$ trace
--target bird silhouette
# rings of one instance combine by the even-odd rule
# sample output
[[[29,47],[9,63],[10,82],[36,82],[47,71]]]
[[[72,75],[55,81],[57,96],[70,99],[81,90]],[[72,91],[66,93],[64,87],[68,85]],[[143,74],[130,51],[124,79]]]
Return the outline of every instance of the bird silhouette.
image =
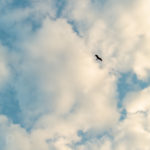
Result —
[[[103,61],[102,57],[101,59],[96,53],[95,55],[96,59],[102,61]]]

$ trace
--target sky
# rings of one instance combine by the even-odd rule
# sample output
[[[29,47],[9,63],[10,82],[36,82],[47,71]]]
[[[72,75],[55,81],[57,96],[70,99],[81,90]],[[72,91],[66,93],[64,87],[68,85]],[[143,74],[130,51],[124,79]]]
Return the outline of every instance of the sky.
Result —
[[[150,62],[150,47],[149,43],[150,39],[150,0],[65,0],[1,0],[0,3],[0,103],[0,149],[5,150],[150,150]],[[103,58],[102,62],[96,61],[95,54]]]

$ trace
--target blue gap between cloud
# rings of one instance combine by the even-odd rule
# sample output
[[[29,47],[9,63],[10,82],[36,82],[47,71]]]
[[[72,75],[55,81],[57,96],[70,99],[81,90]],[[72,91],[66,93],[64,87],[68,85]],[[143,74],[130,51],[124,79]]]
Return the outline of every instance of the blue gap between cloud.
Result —
[[[8,84],[0,91],[0,113],[7,116],[11,121],[12,119],[12,122],[17,124],[18,123],[20,122],[20,111],[21,113],[18,101],[16,97],[16,93],[12,85]]]

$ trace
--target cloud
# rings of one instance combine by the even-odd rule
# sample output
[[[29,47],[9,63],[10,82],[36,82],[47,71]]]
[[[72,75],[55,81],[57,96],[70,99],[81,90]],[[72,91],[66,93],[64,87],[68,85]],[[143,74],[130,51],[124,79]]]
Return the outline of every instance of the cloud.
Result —
[[[149,110],[149,102],[148,100],[150,95],[149,94],[149,89],[150,91],[149,87],[147,88],[144,89],[144,90],[133,93],[128,94],[127,98],[125,100],[125,107],[126,107],[128,112],[131,113],[135,113],[139,111],[143,111],[144,112]]]
[[[4,80],[5,81],[8,79],[9,73],[8,65],[6,60],[7,56],[5,50],[6,52],[6,48],[4,48],[1,44],[0,46],[0,71],[1,69],[0,74],[0,84],[4,84]]]
[[[6,117],[1,115],[0,118],[0,129],[1,133],[0,138],[1,140],[0,145],[3,149],[7,150],[9,149],[16,150],[14,149],[18,150],[21,149],[26,150],[24,149],[29,150],[30,142],[29,144],[28,136],[24,129],[21,128],[17,125],[12,124]]]
[[[146,116],[145,115],[141,113],[136,113],[138,114],[132,114],[128,115],[127,119],[121,124],[120,124],[116,133],[115,134],[115,139],[113,145],[114,143],[114,149],[121,150],[121,149],[125,149],[125,150],[129,148],[134,149],[132,150],[139,149],[149,149],[149,142],[148,142],[150,137],[149,134],[149,130],[147,130],[148,121]]]
[[[65,3],[60,3],[52,0],[36,1],[32,0],[26,5],[16,5],[16,8],[11,1],[8,3],[2,2],[8,8],[12,8],[4,12],[2,19],[3,24],[0,27],[0,31],[4,30],[6,34],[0,37],[1,44],[0,51],[0,81],[2,93],[11,86],[15,94],[11,102],[10,97],[5,94],[10,104],[17,100],[19,117],[17,124],[14,121],[16,116],[5,114],[1,110],[0,123],[0,146],[5,150],[13,149],[40,150],[46,150],[50,149],[55,150],[86,150],[91,149],[112,150],[143,149],[145,150],[149,148],[149,101],[149,87],[137,88],[126,92],[126,97],[122,97],[121,108],[117,107],[120,100],[118,97],[120,90],[118,86],[119,79],[122,74],[127,74],[130,72],[137,77],[137,81],[141,80],[148,85],[150,65],[149,64],[149,21],[148,19],[149,5],[149,0],[141,1],[137,0],[133,2],[127,1],[108,1],[108,2],[84,0],[62,1]],[[98,53],[105,60],[99,64],[92,55]],[[120,119],[122,109],[127,112],[125,119]],[[4,99],[0,108],[5,107]],[[126,83],[126,86],[131,85],[135,82],[130,82],[130,84]]]
[[[30,41],[25,44],[26,51],[24,60],[22,64],[18,66],[22,73],[16,82],[16,88],[18,91],[18,98],[22,109],[26,112],[24,117],[30,118],[30,114],[32,116],[50,112],[56,113],[58,115],[68,115],[72,112],[71,116],[76,118],[81,117],[81,119],[78,119],[81,124],[90,124],[93,126],[97,126],[101,125],[104,127],[108,121],[115,122],[118,116],[116,108],[115,95],[114,88],[115,80],[115,76],[109,73],[107,69],[102,69],[100,70],[98,66],[91,57],[89,53],[86,52],[87,48],[85,44],[83,39],[79,37],[73,32],[71,28],[64,19],[53,21],[46,19],[43,24],[43,28],[37,33],[35,35]],[[112,120],[108,119],[112,112],[114,113],[114,117]],[[102,118],[107,121],[103,123],[105,124],[98,123]],[[108,89],[112,91],[110,95],[108,93]],[[31,82],[32,78],[34,75],[34,82]],[[30,101],[30,107],[27,106]],[[102,87],[105,83],[105,88]],[[104,112],[107,108],[107,113]],[[88,112],[90,108],[91,112]],[[33,110],[34,108],[39,108]],[[108,110],[111,108],[111,111]],[[29,116],[27,115],[29,112]],[[94,118],[91,116],[95,116]]]

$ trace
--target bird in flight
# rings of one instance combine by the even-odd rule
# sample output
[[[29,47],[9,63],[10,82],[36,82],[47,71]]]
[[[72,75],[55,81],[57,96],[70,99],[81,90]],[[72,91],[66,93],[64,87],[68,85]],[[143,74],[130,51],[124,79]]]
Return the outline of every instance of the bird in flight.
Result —
[[[95,55],[96,59],[102,61],[103,61],[102,58],[100,58],[96,53]]]

